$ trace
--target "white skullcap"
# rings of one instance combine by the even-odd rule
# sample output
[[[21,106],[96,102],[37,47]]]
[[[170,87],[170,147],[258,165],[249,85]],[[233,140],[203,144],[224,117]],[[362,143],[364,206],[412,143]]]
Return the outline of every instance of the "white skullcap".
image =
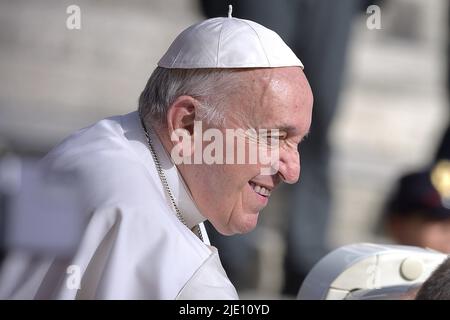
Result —
[[[228,18],[212,18],[191,26],[178,35],[162,58],[158,61],[158,66],[166,68],[183,68],[187,69],[200,68],[268,68],[294,66],[304,67],[302,63],[277,33],[259,24],[249,20],[233,18],[230,12]]]

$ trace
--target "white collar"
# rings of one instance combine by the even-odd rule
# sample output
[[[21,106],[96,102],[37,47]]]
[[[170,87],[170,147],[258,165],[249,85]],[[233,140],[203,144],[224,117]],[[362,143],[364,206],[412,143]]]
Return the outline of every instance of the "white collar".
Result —
[[[172,160],[169,153],[165,149],[156,133],[151,128],[147,128],[153,144],[156,153],[162,169],[168,183],[176,204],[180,211],[185,221],[188,228],[190,229],[206,220],[197,207],[188,188],[187,187],[181,174]],[[131,135],[133,140],[135,139],[139,141],[139,153],[144,155],[144,159],[145,163],[153,162],[149,149],[149,147],[141,123],[138,112],[133,112],[123,116],[122,124],[127,137],[130,137],[130,131],[135,131],[135,133]],[[202,233],[205,234],[204,226],[201,224]]]
[[[198,224],[206,220],[201,214],[195,203],[189,190],[181,174],[172,160],[170,155],[162,144],[157,134],[150,128],[148,128],[148,132],[153,142],[153,146],[156,152],[165,176],[176,203],[185,221],[188,228],[191,229]]]

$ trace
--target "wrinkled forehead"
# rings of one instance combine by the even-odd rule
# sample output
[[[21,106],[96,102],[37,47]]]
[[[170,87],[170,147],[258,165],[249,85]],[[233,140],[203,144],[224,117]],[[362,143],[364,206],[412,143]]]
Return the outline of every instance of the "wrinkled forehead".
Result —
[[[311,89],[304,73],[300,67],[285,67],[283,68],[265,68],[249,70],[242,73],[240,91],[242,95],[252,99],[259,99],[261,101],[272,99],[284,100],[290,98],[301,98],[306,103],[311,103],[312,95]]]
[[[238,104],[249,117],[256,122],[258,126],[263,125],[269,126],[274,123],[279,122],[289,122],[293,126],[298,126],[300,130],[308,130],[309,124],[300,121],[309,119],[298,119],[299,117],[306,118],[310,117],[313,99],[311,89],[305,75],[301,69],[297,67],[288,67],[286,68],[278,68],[256,69],[245,73],[242,78],[243,82],[239,89],[238,100]]]

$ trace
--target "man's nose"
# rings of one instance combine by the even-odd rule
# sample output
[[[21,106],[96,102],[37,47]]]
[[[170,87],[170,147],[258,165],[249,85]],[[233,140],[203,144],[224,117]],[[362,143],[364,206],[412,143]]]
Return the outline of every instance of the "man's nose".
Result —
[[[278,173],[283,181],[290,184],[296,183],[298,181],[300,174],[300,156],[297,150],[293,151],[294,150],[288,150],[290,151],[285,151],[280,154],[279,169]]]

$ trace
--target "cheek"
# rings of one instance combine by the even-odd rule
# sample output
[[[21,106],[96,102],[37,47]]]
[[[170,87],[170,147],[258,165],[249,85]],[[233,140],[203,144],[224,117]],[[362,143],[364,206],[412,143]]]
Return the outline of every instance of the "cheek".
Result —
[[[450,252],[450,230],[449,230],[441,225],[437,224],[428,224],[424,229],[423,234],[424,246],[427,246],[436,250],[442,251],[448,253]]]
[[[232,201],[237,201],[242,197],[247,195],[249,190],[249,186],[248,181],[252,179],[256,175],[252,173],[255,171],[255,166],[243,165],[237,165],[235,169],[228,173],[227,179],[229,179],[228,184],[229,191],[232,196]]]
[[[221,166],[217,166],[214,169],[206,171],[202,174],[202,179],[205,181],[203,190],[204,194],[209,195],[209,205],[215,208],[216,211],[220,211],[224,214],[231,211],[234,206],[241,200],[239,199],[249,191],[247,190],[248,181],[252,178],[248,176],[250,169],[240,165],[225,165]]]
[[[249,203],[252,199],[253,191],[248,183],[251,179],[259,174],[258,166],[254,165],[253,166],[247,165],[238,165],[229,171],[228,171],[224,182],[223,189],[225,191],[226,195],[222,202],[223,207],[226,208],[226,215],[239,216],[242,210],[247,211]]]
[[[195,187],[192,191],[195,199],[198,204],[209,220],[214,212],[217,211],[216,207],[220,205],[221,200],[227,192],[226,187],[226,181],[220,173],[217,166],[204,165],[200,166],[192,165],[195,166],[196,175],[192,177]]]
[[[450,253],[450,225],[448,222],[446,223],[443,222],[441,226],[439,228],[439,240],[441,248],[441,252],[442,251],[446,253]]]

